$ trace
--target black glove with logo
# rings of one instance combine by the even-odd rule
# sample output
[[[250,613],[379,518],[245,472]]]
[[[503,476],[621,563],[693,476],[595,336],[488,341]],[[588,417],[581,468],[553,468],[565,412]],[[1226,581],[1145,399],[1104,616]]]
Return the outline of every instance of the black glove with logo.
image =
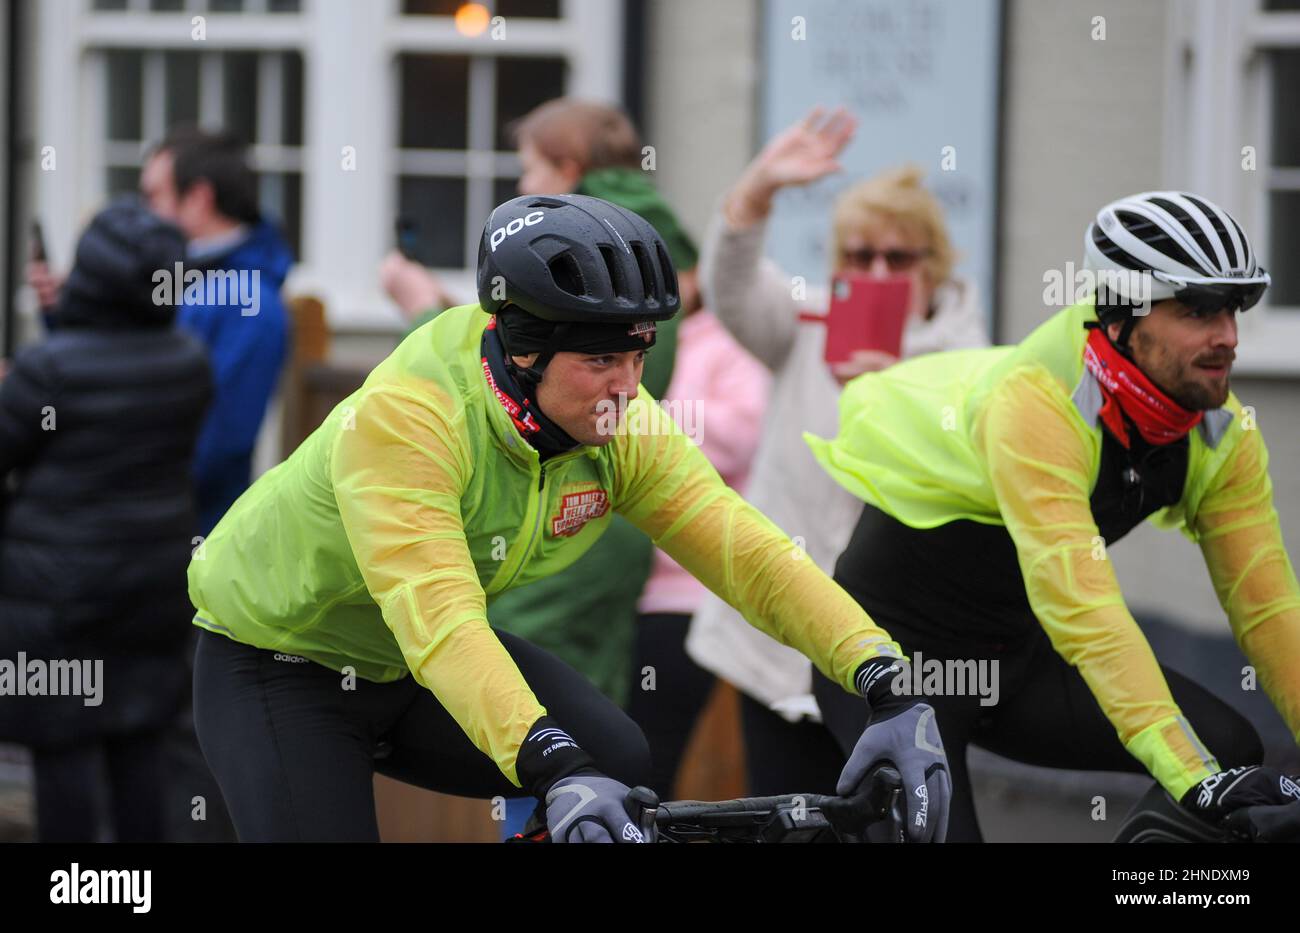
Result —
[[[894,657],[879,657],[863,662],[855,676],[855,683],[871,709],[869,721],[838,781],[836,792],[842,796],[854,795],[874,765],[883,761],[891,763],[901,775],[907,808],[907,837],[910,842],[942,842],[946,836],[951,790],[951,780],[933,709],[928,705],[892,691],[893,681],[904,673],[904,664]]]
[[[515,766],[522,785],[545,803],[547,826],[553,842],[641,843],[648,841],[629,816],[626,804],[629,787],[602,774],[594,766],[594,761],[550,716],[544,716],[533,725],[521,746]]]
[[[1235,768],[1212,775],[1191,788],[1181,797],[1180,804],[1198,816],[1214,824],[1221,824],[1242,834],[1265,841],[1282,838],[1300,828],[1300,786],[1294,779],[1271,767],[1248,766]]]

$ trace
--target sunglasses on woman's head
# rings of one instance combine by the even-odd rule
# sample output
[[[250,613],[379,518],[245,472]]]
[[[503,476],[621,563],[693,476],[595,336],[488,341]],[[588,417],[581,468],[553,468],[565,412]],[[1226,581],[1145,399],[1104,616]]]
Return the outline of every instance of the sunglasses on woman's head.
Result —
[[[930,254],[930,250],[909,250],[899,249],[879,250],[869,247],[853,250],[841,250],[841,260],[846,265],[862,268],[872,267],[877,256],[883,256],[890,271],[897,272],[905,271]]]

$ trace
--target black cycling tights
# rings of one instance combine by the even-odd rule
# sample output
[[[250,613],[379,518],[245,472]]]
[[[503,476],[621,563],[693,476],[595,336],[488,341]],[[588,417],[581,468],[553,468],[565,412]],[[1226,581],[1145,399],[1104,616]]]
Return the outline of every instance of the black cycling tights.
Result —
[[[921,697],[933,707],[952,775],[953,789],[947,841],[981,842],[966,758],[970,743],[1016,761],[1053,768],[1146,773],[1144,766],[1126,750],[1081,675],[1056,653],[1044,633],[1017,650],[988,655],[999,660],[1000,695],[996,705],[981,706],[979,695]],[[1162,669],[1176,705],[1223,768],[1262,763],[1263,749],[1259,737],[1247,719],[1197,683],[1162,665]],[[866,708],[863,701],[814,671],[814,690],[827,725],[848,755],[866,726]],[[968,659],[976,656],[966,649],[935,643],[923,644],[895,625],[890,631],[908,653],[922,652],[923,660]]]
[[[922,674],[929,660],[999,661],[997,703],[983,706],[977,690],[962,696],[924,696],[933,708],[952,772],[953,794],[948,835],[950,841],[980,840],[966,759],[967,745],[974,744],[1016,761],[1056,768],[1145,773],[1144,767],[1127,752],[1081,675],[1057,654],[1032,611],[1021,577],[1015,546],[1005,528],[962,520],[932,529],[914,529],[867,505],[836,568],[835,578],[911,656],[922,655]],[[1177,672],[1161,666],[1174,700],[1207,748],[1224,768],[1262,762],[1263,746],[1249,721],[1211,693]],[[814,689],[826,722],[847,755],[867,724],[865,704],[814,671]]]
[[[238,643],[206,631],[200,637],[195,663],[194,704],[199,743],[224,797],[241,841],[379,841],[372,782],[374,772],[435,791],[474,798],[525,797],[468,738],[431,692],[409,677],[383,685],[355,678],[355,690],[342,690],[342,675],[317,664]],[[550,654],[515,636],[496,632],[541,703],[595,760],[600,771],[631,786],[649,782],[649,750],[639,727],[581,675]]]

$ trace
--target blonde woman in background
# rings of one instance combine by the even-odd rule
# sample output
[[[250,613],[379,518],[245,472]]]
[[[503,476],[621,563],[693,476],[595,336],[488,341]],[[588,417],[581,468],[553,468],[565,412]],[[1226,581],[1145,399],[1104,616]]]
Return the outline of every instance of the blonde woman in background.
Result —
[[[834,435],[840,389],[850,378],[891,365],[897,359],[877,351],[857,351],[849,361],[829,368],[823,357],[825,329],[802,321],[789,276],[762,255],[767,222],[775,195],[784,188],[809,184],[840,169],[837,159],[852,137],[857,121],[841,108],[828,115],[820,107],[767,143],[723,199],[702,245],[700,284],[704,302],[748,351],[766,365],[774,376],[765,428],[746,497],[796,540],[808,558],[830,574],[863,506],[819,467],[802,438],[803,432]],[[834,272],[853,271],[876,277],[906,276],[910,284],[910,308],[902,343],[902,357],[987,345],[985,319],[971,283],[954,276],[955,254],[939,202],[922,186],[922,172],[906,165],[857,183],[837,198],[831,224]],[[833,793],[845,756],[821,721],[811,690],[811,667],[805,658],[753,629],[726,603],[710,595],[693,618],[687,651],[701,665],[740,689],[750,793],[764,795],[799,790]]]

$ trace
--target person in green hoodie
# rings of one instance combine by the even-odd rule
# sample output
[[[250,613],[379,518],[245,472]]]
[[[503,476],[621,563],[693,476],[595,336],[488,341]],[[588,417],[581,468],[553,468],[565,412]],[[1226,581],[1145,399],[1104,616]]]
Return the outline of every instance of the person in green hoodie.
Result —
[[[646,218],[662,237],[678,275],[683,312],[659,325],[654,351],[646,356],[642,384],[655,399],[664,396],[672,376],[678,320],[699,305],[696,247],[643,169],[642,138],[624,112],[610,105],[560,97],[544,103],[520,119],[513,129],[522,167],[518,188],[520,195],[578,194],[601,198]],[[652,568],[653,546],[649,538],[617,515],[600,543],[564,572],[505,594],[490,607],[490,624],[542,646],[588,677],[596,687],[622,707],[629,701],[638,601]],[[411,332],[455,303],[430,272],[396,253],[381,268],[381,280],[392,298],[412,316]]]

